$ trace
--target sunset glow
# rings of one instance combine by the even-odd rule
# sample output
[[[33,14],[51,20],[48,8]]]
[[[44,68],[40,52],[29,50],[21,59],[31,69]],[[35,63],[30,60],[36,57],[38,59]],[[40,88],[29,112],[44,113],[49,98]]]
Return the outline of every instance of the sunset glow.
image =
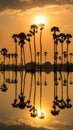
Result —
[[[37,16],[35,19],[35,23],[38,25],[42,23],[46,25],[46,17],[44,16]]]
[[[40,110],[39,108],[37,112],[39,118],[41,119],[45,118],[45,114],[46,114],[44,109]]]

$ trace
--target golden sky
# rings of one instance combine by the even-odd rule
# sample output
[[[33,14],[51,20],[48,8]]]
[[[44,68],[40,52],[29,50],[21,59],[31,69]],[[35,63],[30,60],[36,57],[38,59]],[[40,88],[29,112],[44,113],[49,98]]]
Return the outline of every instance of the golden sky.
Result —
[[[53,42],[52,38],[51,27],[56,26],[58,26],[60,29],[60,31],[67,34],[67,33],[71,33],[73,36],[73,14],[72,16],[73,8],[73,0],[41,0],[43,1],[35,0],[0,0],[0,43],[0,50],[2,47],[6,47],[10,53],[11,52],[14,50],[14,44],[12,38],[12,34],[23,32],[28,33],[31,25],[36,23],[36,17],[41,16],[45,17],[46,25],[43,31],[43,41],[42,45],[43,47],[43,51],[47,51],[48,53],[47,58],[48,60],[52,60],[53,48]],[[37,38],[37,52],[39,49],[39,38]],[[73,51],[73,47],[72,42],[70,46],[70,50],[71,52]],[[26,43],[26,48],[28,51],[28,46]],[[39,33],[38,32],[37,37],[39,37]],[[71,41],[73,42],[73,37]],[[32,43],[32,47],[33,49],[33,45]],[[28,60],[29,60],[28,56],[27,59]]]

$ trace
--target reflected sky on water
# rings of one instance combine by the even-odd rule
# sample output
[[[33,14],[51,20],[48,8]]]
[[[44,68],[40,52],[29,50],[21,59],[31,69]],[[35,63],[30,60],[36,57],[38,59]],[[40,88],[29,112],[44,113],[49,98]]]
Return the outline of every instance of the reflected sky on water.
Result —
[[[23,71],[17,72],[7,71],[5,72],[0,72],[0,127],[4,130],[7,126],[7,130],[9,129],[12,130],[17,128],[17,126],[20,126],[18,130],[23,130],[24,127],[27,130],[36,129],[40,130],[49,129],[73,129],[73,85],[73,74],[72,72],[68,73],[64,72],[60,73],[58,72],[52,73],[54,72],[49,73],[41,72],[36,72],[35,74],[27,73]]]

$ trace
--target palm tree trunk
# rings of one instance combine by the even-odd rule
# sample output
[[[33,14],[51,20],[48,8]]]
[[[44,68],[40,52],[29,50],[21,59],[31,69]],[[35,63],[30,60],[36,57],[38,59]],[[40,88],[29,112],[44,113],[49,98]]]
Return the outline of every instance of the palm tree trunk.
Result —
[[[36,64],[36,48],[35,37],[35,33],[34,36],[34,60]]]
[[[23,53],[24,65],[26,64],[25,55],[25,50],[23,45]]]
[[[33,74],[31,74],[31,79],[30,88],[29,97],[29,101],[31,99],[31,95],[32,89],[33,78]]]
[[[17,55],[17,43],[15,43],[15,54]],[[15,63],[17,66],[17,56],[15,58]]]
[[[25,72],[23,82],[23,95],[25,91],[26,84],[25,84],[27,72]]]
[[[61,66],[60,71],[62,69],[63,61],[63,43],[61,43]]]
[[[5,70],[5,56],[3,56],[4,60],[3,58],[4,64],[4,72]]]
[[[23,65],[23,61],[22,54],[22,46],[21,48],[21,65]]]
[[[68,42],[67,45],[67,71],[69,69],[68,66]]]
[[[35,107],[36,103],[35,105],[36,97],[36,73],[34,73],[34,100],[33,105],[35,109]]]
[[[30,52],[31,64],[32,62],[32,53],[30,41],[29,42],[29,46]]]
[[[17,99],[17,83],[15,83],[15,99]],[[17,82],[17,70],[15,73],[15,78]]]
[[[40,65],[42,65],[42,30],[40,30]],[[40,68],[41,70],[41,67]]]
[[[40,112],[42,112],[42,72],[40,70]]]

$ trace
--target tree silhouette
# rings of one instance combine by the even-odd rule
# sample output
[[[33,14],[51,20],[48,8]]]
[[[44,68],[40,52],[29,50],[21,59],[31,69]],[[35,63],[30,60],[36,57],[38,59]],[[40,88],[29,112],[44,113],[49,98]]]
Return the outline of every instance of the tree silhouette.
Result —
[[[37,116],[41,119],[44,119],[45,116],[42,110],[42,72],[40,70],[40,115]]]
[[[25,57],[25,52],[24,48],[25,40],[27,40],[26,34],[22,32],[18,34],[19,42],[19,44],[21,48],[21,65],[23,65],[23,57],[24,59],[24,66],[26,64]],[[22,54],[23,54],[23,55],[22,56]]]
[[[31,79],[30,88],[29,97],[27,101],[27,108],[31,108],[32,106],[31,104],[30,106],[31,99],[32,89],[33,77],[33,73],[31,73]]]
[[[17,71],[15,71],[15,81],[16,79],[15,86],[15,95],[14,100],[12,104],[13,107],[16,108],[18,107],[17,98]]]
[[[62,69],[63,61],[63,44],[66,38],[66,35],[64,33],[60,33],[59,36],[59,40],[61,44],[61,59],[62,57],[61,62],[61,68],[59,69]]]
[[[66,89],[67,87],[66,91],[67,95],[66,104],[67,109],[71,108],[72,106],[72,105],[71,102],[70,104],[71,100],[69,97],[69,90],[68,81],[69,77],[68,79],[69,75],[69,73],[67,71],[67,84]]]
[[[39,23],[40,31],[40,68],[41,70],[42,58],[42,32],[44,28],[45,25],[42,23],[40,25]]]
[[[69,60],[68,62],[68,56],[69,44],[71,43],[70,38],[72,38],[72,35],[71,34],[67,34],[66,37],[67,49],[67,68],[69,72],[68,64]]]
[[[31,41],[30,37],[32,36],[29,32],[27,35],[27,40],[29,43],[29,48],[30,52],[31,64],[33,62],[32,57],[32,52],[31,45],[30,41]]]
[[[5,60],[7,52],[7,49],[6,48],[2,48],[1,51],[1,55],[3,55],[3,62],[5,66]],[[5,68],[4,67],[4,69],[5,69]]]
[[[52,108],[51,113],[51,114],[55,116],[58,115],[59,115],[60,110],[58,109],[57,108],[57,107],[59,103],[59,102],[57,94],[57,84],[58,86],[57,79],[57,72],[55,70],[54,75],[54,99]]]
[[[65,109],[66,108],[66,104],[63,98],[63,89],[64,85],[63,87],[63,81],[62,74],[60,72],[61,77],[60,75],[61,79],[61,99],[59,100],[58,107],[61,109]]]
[[[34,61],[36,64],[36,42],[35,35],[38,31],[38,26],[34,24],[32,26],[31,24],[31,28],[30,32],[32,36],[33,34],[34,46]],[[35,65],[34,68],[35,70]]]
[[[57,47],[58,41],[59,39],[57,34],[56,33],[56,32],[60,32],[59,28],[55,26],[51,28],[51,32],[53,32],[54,45],[54,72],[57,68],[56,69],[57,65],[56,67],[57,63],[57,57],[55,52],[57,52]]]
[[[20,89],[19,101],[18,106],[20,109],[24,109],[26,106],[27,102],[25,102],[25,98],[24,93],[25,85],[26,73],[25,71],[24,80],[23,79],[23,71],[20,71],[20,77],[21,81],[19,82],[21,82]],[[24,83],[24,84],[23,85],[23,83]]]
[[[32,50],[30,41],[31,41],[30,37],[32,36],[29,32],[27,35],[27,40],[29,43],[30,56],[31,62],[31,70],[35,69],[33,67],[33,61],[32,54]]]
[[[17,42],[18,34],[13,34],[12,37],[14,39],[15,47],[15,54],[17,55]],[[16,58],[15,63],[17,66],[17,56],[16,55],[15,60]]]

